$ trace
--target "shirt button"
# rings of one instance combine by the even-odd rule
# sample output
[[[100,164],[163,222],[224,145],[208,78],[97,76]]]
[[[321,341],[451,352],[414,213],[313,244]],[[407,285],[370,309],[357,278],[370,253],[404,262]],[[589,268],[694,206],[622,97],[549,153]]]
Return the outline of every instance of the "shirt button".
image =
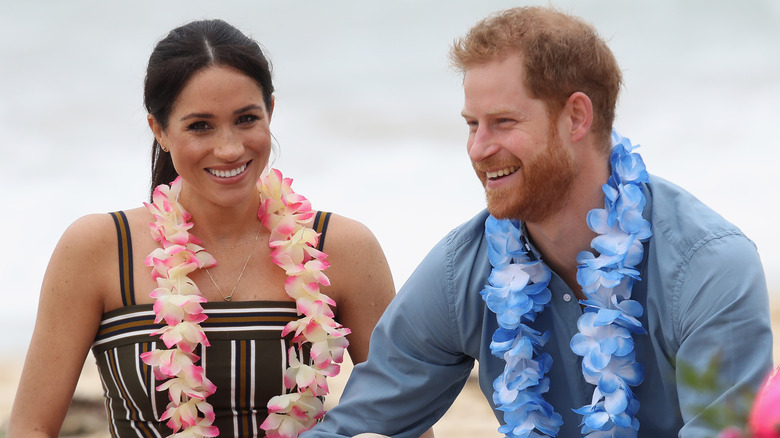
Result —
[[[563,300],[566,302],[570,302],[572,298],[570,294],[567,293],[563,295]]]

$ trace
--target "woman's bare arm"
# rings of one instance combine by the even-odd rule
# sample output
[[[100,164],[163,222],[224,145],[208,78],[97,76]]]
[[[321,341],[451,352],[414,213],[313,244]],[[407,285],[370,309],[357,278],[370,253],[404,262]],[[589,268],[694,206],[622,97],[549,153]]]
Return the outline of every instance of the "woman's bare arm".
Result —
[[[116,248],[117,242],[110,215],[91,215],[78,220],[66,230],[55,249],[43,280],[35,327],[12,410],[7,438],[57,437],[68,409],[87,354],[100,322],[103,311],[103,297],[105,292],[108,267],[117,263]]]

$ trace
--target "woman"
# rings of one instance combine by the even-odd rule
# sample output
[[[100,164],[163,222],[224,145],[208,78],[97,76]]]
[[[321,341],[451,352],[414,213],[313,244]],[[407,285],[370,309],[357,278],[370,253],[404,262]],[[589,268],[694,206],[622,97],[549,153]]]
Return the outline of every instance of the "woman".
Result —
[[[320,398],[327,390],[323,377],[336,374],[348,331],[349,353],[355,364],[366,359],[371,329],[394,294],[394,287],[384,254],[371,232],[361,224],[341,216],[310,211],[308,201],[295,194],[277,171],[265,172],[272,147],[270,125],[274,104],[270,66],[258,44],[222,20],[192,22],[170,32],[157,46],[150,57],[145,84],[145,100],[150,128],[154,134],[152,204],[120,212],[85,216],[71,225],[58,243],[44,278],[37,320],[9,425],[8,437],[58,436],[89,348],[94,351],[104,388],[111,436],[166,436],[179,431],[208,436],[258,436],[295,436],[322,415]]]

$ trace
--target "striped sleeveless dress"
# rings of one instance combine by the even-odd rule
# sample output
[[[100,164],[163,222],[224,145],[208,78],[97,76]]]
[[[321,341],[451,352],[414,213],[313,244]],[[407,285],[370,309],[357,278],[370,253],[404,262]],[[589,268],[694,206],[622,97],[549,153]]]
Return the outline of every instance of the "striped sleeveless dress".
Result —
[[[212,346],[197,351],[208,378],[217,386],[217,391],[207,400],[213,405],[216,418],[214,424],[220,429],[220,437],[264,437],[264,431],[259,427],[268,414],[266,404],[271,397],[284,393],[283,373],[287,365],[287,350],[290,346],[291,334],[282,339],[281,332],[287,323],[298,318],[294,302],[276,301],[209,302],[202,305],[209,318],[201,324]],[[154,323],[155,316],[151,304],[136,304],[133,283],[131,238],[127,221],[123,212],[113,212],[112,216],[116,224],[119,241],[119,265],[122,297],[124,306],[104,314],[92,348],[103,386],[110,433],[111,437],[167,437],[173,431],[159,420],[169,402],[167,392],[154,390],[163,381],[157,381],[150,367],[139,358],[142,353],[164,347],[158,336],[149,336],[163,325]],[[321,234],[318,249],[322,249],[330,213],[317,212],[314,229]]]

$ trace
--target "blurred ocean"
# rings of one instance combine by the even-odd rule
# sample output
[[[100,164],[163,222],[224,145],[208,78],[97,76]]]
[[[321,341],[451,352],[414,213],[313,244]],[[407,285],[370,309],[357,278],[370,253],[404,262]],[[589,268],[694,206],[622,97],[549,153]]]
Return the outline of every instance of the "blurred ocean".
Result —
[[[272,129],[281,150],[275,166],[295,179],[294,188],[311,199],[315,208],[334,211],[366,223],[382,243],[399,288],[433,243],[484,207],[483,194],[465,153],[466,127],[459,115],[462,103],[460,77],[448,67],[447,53],[450,42],[491,11],[522,4],[549,4],[545,1],[422,1],[364,2],[356,0],[244,1],[161,1],[104,2],[80,0],[61,2],[0,0],[0,300],[0,356],[23,354],[31,335],[41,280],[52,251],[63,230],[80,215],[135,207],[148,197],[150,135],[142,106],[142,85],[146,61],[154,44],[172,28],[195,18],[222,17],[256,38],[269,50],[275,68],[276,100]],[[776,129],[780,124],[780,1],[678,0],[635,1],[573,0],[550,3],[590,20],[609,41],[625,73],[625,86],[618,112],[617,129],[638,144],[650,171],[682,185],[745,231],[757,244],[766,270],[774,304],[780,304],[780,236],[775,222],[780,214],[778,168],[780,149]]]

